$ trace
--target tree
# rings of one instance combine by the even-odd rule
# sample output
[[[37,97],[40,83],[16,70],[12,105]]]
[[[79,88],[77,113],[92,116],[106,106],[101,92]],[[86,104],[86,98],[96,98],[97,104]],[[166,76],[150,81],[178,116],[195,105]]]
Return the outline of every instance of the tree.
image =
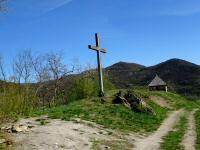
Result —
[[[61,88],[63,87],[63,79],[68,75],[74,71],[74,66],[70,71],[68,68],[63,62],[62,54],[60,53],[50,53],[46,55],[47,61],[47,68],[49,72],[48,73],[53,84],[53,96],[52,100],[53,104],[56,104],[56,100],[63,100],[63,92]],[[59,97],[60,96],[62,97]]]
[[[37,83],[36,85],[36,89],[35,93],[36,97],[38,97],[40,104],[41,102],[44,109],[45,103],[45,102],[49,102],[48,103],[50,107],[50,98],[47,96],[49,95],[47,89],[48,91],[48,89],[47,85],[48,86],[47,82],[51,80],[51,78],[49,70],[48,70],[46,57],[41,55],[36,56],[33,60],[33,65],[35,77],[35,82]]]
[[[6,73],[4,67],[3,59],[4,58],[0,57],[0,79],[6,81]]]
[[[32,54],[31,50],[25,50],[23,51],[16,56],[13,63],[13,71],[19,84],[23,82],[24,83],[26,84],[31,82],[33,75],[32,77],[33,73],[33,64],[34,58]]]
[[[16,55],[13,62],[13,79],[16,79],[17,84],[18,82],[18,88],[17,86],[18,92],[18,93],[21,97],[21,100],[23,103],[24,108],[23,108],[25,112],[29,110],[29,108],[34,106],[38,102],[36,101],[37,99],[35,93],[35,89],[33,88],[32,83],[34,80],[34,69],[33,65],[34,57],[31,51],[32,50],[25,50]]]

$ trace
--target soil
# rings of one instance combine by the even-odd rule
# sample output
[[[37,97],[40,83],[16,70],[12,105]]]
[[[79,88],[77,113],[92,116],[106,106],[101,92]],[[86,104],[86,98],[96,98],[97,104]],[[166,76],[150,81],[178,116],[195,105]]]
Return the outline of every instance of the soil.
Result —
[[[173,109],[173,104],[161,97],[157,96],[150,96],[150,99],[157,104],[162,107],[165,108]]]
[[[185,134],[183,139],[182,144],[185,150],[195,150],[196,139],[197,137],[196,130],[195,121],[195,117],[194,115],[197,110],[193,110],[190,114],[189,116],[188,123],[188,128],[186,134]]]
[[[168,134],[168,132],[172,130],[173,128],[173,127],[179,119],[181,115],[183,112],[183,110],[177,110],[179,111],[175,111],[170,114],[167,119],[164,120],[164,121],[158,129],[158,130],[147,137],[145,138],[136,140],[135,148],[133,149],[138,150],[156,150],[160,149],[160,143],[162,142],[162,138]]]
[[[79,119],[74,119],[74,121],[64,121],[56,119],[49,119],[42,117],[44,118],[35,118],[23,119],[16,123],[22,125],[29,126],[29,129],[22,132],[16,133],[11,133],[10,137],[11,136],[15,142],[13,149],[18,150],[75,150],[88,150],[92,148],[94,143],[101,143],[100,148],[105,149],[113,145],[113,140],[117,143],[123,143],[127,144],[125,137],[122,134],[115,131],[106,129],[101,126],[91,122],[86,121],[82,121]],[[130,149],[133,146],[129,143]],[[41,122],[45,122],[43,125],[41,125]],[[105,145],[110,144],[111,145]]]

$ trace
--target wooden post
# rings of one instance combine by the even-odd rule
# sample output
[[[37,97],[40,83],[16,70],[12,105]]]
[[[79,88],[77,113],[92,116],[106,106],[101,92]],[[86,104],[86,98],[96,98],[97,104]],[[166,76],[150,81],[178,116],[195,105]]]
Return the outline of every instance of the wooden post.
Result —
[[[96,42],[96,46],[93,46],[89,45],[88,48],[96,51],[97,53],[97,57],[98,69],[99,85],[100,87],[99,96],[102,97],[104,96],[104,90],[103,81],[103,77],[102,66],[101,53],[106,53],[106,50],[101,48],[100,47],[100,37],[99,33],[96,33],[95,36]]]
[[[168,92],[168,88],[169,87],[165,86],[165,91]]]

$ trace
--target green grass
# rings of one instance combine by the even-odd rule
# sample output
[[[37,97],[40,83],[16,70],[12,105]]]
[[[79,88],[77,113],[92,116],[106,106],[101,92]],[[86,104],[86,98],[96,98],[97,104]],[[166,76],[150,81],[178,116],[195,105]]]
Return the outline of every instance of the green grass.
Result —
[[[197,111],[195,115],[196,123],[196,129],[197,135],[196,148],[198,150],[200,150],[200,111]]]
[[[49,122],[49,121],[45,119],[37,119],[34,121],[40,122],[40,125],[44,126],[50,123]]]
[[[185,115],[181,117],[179,121],[175,126],[173,130],[174,131],[170,131],[167,136],[163,138],[164,143],[161,143],[161,148],[164,150],[183,150],[183,148],[180,144],[187,129],[187,119]]]
[[[123,130],[124,131],[148,132],[151,132],[156,130],[166,116],[167,112],[167,109],[162,108],[159,106],[153,103],[150,104],[154,109],[157,114],[156,116],[149,115],[144,113],[136,113],[122,105],[114,105],[110,103],[104,103],[102,104],[98,98],[94,98],[90,99],[86,99],[78,101],[75,101],[71,103],[66,106],[61,106],[50,109],[43,113],[42,111],[34,113],[36,115],[40,115],[45,114],[49,115],[50,118],[60,118],[64,120],[69,120],[73,118],[80,118],[86,120],[95,122],[98,124],[102,125],[107,128]]]
[[[163,92],[151,92],[152,95],[156,95],[161,97],[165,99],[170,101],[173,105],[176,108],[174,109],[178,109],[183,108],[187,110],[191,110],[195,108],[200,108],[200,103],[198,101],[194,100],[189,100],[182,96],[174,93],[168,92],[169,93]]]

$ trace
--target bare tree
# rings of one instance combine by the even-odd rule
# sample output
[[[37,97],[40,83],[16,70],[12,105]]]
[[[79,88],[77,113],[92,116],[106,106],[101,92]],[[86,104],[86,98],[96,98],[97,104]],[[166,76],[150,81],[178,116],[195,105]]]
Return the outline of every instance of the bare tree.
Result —
[[[16,56],[13,63],[13,67],[14,75],[16,76],[18,83],[21,83],[22,82],[26,84],[31,82],[32,81],[33,69],[33,64],[34,58],[32,54],[31,50],[27,50],[23,51]]]
[[[2,80],[6,81],[6,73],[4,67],[3,59],[4,58],[0,57],[0,76]]]
[[[82,72],[83,72],[83,68],[81,64],[80,63],[78,58],[73,58],[72,60],[72,64],[71,65],[73,69],[74,73],[79,74]]]
[[[51,80],[50,72],[49,71],[47,67],[47,61],[45,56],[40,55],[36,56],[33,60],[33,65],[35,77],[35,81],[37,84],[35,94],[36,97],[38,97],[40,104],[42,101],[42,105],[44,109],[45,103],[46,100],[49,104],[50,106],[50,98],[48,97],[49,93],[48,95],[49,90],[48,92],[47,82]]]
[[[59,89],[61,86],[63,82],[62,83],[63,78],[67,76],[68,75],[73,72],[74,68],[73,66],[72,70],[68,70],[67,66],[62,62],[62,54],[60,53],[48,53],[46,59],[47,57],[47,62],[49,73],[51,77],[51,79],[54,83],[53,89],[54,91],[53,101],[55,104],[55,100],[58,98],[59,94],[59,91],[60,93]]]
[[[45,56],[40,55],[36,57],[35,58],[33,61],[33,65],[35,73],[36,78],[36,82],[39,83],[41,83],[51,80],[51,76],[49,70],[47,66],[47,61],[45,57]]]

